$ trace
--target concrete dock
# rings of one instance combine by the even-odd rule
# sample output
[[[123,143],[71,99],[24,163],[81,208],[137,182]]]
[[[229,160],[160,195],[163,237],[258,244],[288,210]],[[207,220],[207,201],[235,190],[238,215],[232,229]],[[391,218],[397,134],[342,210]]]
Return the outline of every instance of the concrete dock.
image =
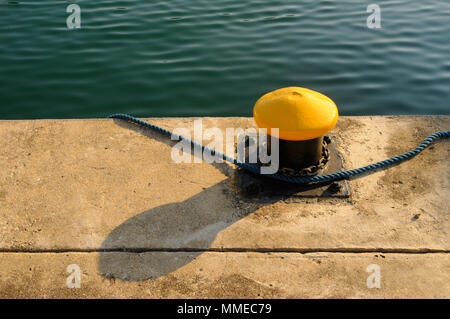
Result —
[[[246,174],[227,164],[174,163],[170,156],[174,141],[167,137],[120,120],[44,120],[0,121],[0,298],[344,298],[450,298],[450,140],[438,141],[411,160],[389,169],[344,182],[349,196],[304,196],[298,192],[291,196],[261,199],[257,194],[272,182],[260,183],[252,194],[244,196],[238,181]],[[450,130],[450,116],[372,116],[368,117],[341,117],[331,135],[346,169],[357,168],[410,150],[432,132]],[[202,118],[204,128],[246,128],[255,126],[252,118]],[[192,128],[194,118],[154,118],[147,121],[171,130],[178,127]],[[79,289],[68,284],[68,278],[73,275],[69,264],[80,269]],[[368,284],[373,269],[378,269],[379,288]]]

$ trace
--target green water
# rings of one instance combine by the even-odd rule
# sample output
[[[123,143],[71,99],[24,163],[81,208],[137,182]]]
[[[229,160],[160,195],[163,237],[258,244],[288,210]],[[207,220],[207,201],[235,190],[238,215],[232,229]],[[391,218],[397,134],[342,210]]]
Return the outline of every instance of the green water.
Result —
[[[285,86],[304,86],[321,92],[334,99],[342,115],[391,114],[450,114],[450,0],[421,0],[377,1],[381,8],[381,29],[369,29],[366,24],[368,4],[375,1],[308,1],[294,0],[272,1],[212,0],[131,1],[47,1],[0,1],[0,119],[104,117],[115,112],[129,113],[135,116],[250,116],[255,101],[264,93]],[[66,8],[71,2],[81,6],[81,29],[68,29],[66,25]]]

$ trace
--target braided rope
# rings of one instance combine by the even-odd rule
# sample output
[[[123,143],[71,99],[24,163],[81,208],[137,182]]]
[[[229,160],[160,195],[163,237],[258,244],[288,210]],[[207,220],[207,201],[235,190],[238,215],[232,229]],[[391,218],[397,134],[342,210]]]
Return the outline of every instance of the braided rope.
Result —
[[[359,175],[408,160],[416,156],[432,143],[435,139],[445,139],[450,138],[450,131],[434,133],[425,138],[421,144],[412,150],[402,154],[360,168],[318,176],[292,177],[279,174],[266,174],[264,176],[291,183],[303,184],[312,183],[337,181],[349,178],[353,176]],[[226,161],[244,169],[252,172],[256,174],[262,174],[259,166],[252,164],[239,161],[236,159],[211,149],[203,145],[197,143],[192,140],[179,135],[155,125],[143,121],[126,114],[114,114],[109,116],[109,118],[125,120],[161,133],[170,136],[180,139],[189,143],[193,146],[209,152],[213,156],[219,157]]]

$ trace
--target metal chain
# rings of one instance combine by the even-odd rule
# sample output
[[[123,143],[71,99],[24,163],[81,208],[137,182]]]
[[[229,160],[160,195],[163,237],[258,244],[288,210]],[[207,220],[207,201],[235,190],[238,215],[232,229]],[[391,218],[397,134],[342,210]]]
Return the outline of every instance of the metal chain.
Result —
[[[313,176],[317,174],[321,170],[325,168],[329,160],[329,154],[328,145],[331,141],[328,136],[324,136],[322,147],[322,153],[318,163],[301,169],[297,169],[285,167],[279,168],[279,172],[281,175],[293,177],[308,176]]]

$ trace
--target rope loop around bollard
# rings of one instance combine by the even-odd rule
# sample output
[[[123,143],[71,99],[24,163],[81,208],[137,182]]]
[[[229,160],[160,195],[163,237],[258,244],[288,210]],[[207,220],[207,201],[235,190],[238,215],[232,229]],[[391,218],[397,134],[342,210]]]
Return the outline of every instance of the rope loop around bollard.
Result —
[[[245,170],[271,178],[286,182],[300,184],[330,182],[342,180],[382,168],[411,159],[417,155],[430,145],[434,141],[438,139],[446,139],[450,138],[450,131],[443,131],[434,133],[425,138],[422,143],[415,148],[405,153],[360,168],[337,172],[325,175],[314,176],[296,177],[287,176],[280,174],[262,174],[258,165],[243,162],[211,149],[203,145],[197,143],[190,139],[180,136],[153,124],[148,123],[126,114],[113,114],[108,118],[124,120],[153,130],[166,135],[176,137],[191,144],[192,146],[200,148],[204,151],[210,152],[212,156],[216,156]]]

